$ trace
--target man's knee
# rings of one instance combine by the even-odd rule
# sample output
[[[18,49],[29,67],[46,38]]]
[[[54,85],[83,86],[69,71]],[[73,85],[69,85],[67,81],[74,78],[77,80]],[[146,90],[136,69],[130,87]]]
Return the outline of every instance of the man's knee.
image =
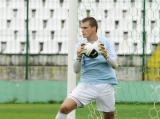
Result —
[[[77,105],[75,101],[71,99],[66,99],[63,103],[60,108],[60,112],[64,114],[68,114],[69,113],[73,110],[76,109]]]
[[[70,111],[69,107],[65,106],[62,105],[60,108],[60,112],[64,114],[68,114],[71,110]]]

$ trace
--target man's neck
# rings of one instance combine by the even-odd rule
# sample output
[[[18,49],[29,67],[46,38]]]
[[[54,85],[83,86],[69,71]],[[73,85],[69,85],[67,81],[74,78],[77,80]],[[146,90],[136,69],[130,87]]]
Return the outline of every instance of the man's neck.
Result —
[[[94,36],[93,36],[89,38],[87,38],[87,41],[92,43],[98,40],[98,36],[96,35]]]

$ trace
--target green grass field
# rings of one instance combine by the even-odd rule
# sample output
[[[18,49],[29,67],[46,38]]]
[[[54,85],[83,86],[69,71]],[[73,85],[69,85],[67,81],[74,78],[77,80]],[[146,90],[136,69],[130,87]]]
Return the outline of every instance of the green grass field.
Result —
[[[61,104],[0,104],[0,119],[54,119],[55,116],[60,105]],[[160,105],[158,104],[157,104],[155,109],[153,104],[117,104],[117,106],[116,119],[151,119],[150,114],[155,119],[160,119]],[[77,118],[75,119],[89,119],[87,115],[88,115],[89,111],[87,107],[83,108],[81,108],[77,110]]]

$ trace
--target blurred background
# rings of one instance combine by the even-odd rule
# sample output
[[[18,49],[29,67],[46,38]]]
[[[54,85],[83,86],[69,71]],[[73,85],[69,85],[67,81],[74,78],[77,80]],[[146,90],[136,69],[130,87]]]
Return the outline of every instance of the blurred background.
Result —
[[[67,85],[68,49],[68,43],[69,39],[68,34],[69,30],[75,26],[69,26],[69,12],[71,7],[69,5],[70,0],[1,0],[0,3],[0,103],[55,103],[63,101],[66,96]],[[152,105],[150,106],[151,112],[147,110],[147,114],[151,115],[152,111],[156,119],[159,119],[160,115],[160,108],[155,107],[160,101],[160,53],[160,0],[81,0],[77,0],[78,7],[77,10],[78,17],[76,18],[79,25],[81,19],[87,16],[92,16],[97,19],[99,27],[98,34],[100,35],[104,35],[110,40],[118,55],[119,68],[116,69],[117,77],[119,81],[119,85],[116,88],[116,103],[133,103],[136,105],[143,103]],[[77,40],[81,35],[79,27],[77,29]],[[154,118],[154,116],[148,117],[148,119]],[[129,117],[125,119],[131,119]],[[78,76],[77,77],[77,83],[78,81]]]

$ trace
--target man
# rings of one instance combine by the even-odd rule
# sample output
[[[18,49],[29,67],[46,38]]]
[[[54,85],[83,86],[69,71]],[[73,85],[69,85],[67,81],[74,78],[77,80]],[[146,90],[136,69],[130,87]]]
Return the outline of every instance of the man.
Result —
[[[63,103],[61,106],[59,111],[56,117],[56,119],[66,119],[67,114],[78,107],[84,106],[88,104],[95,99],[97,107],[98,111],[99,111],[103,112],[104,118],[105,119],[114,119],[115,103],[114,90],[113,85],[116,85],[117,83],[116,75],[114,70],[117,66],[117,62],[116,61],[117,57],[115,52],[110,43],[105,37],[98,37],[97,34],[98,25],[96,19],[92,17],[86,17],[81,21],[81,25],[82,33],[83,37],[77,45],[76,58],[74,64],[74,70],[76,73],[80,72],[80,81],[78,85],[71,93]],[[83,56],[84,51],[84,47],[86,42],[94,43],[94,42],[98,41],[99,43],[99,48],[100,54],[95,58],[90,58],[84,55]]]

